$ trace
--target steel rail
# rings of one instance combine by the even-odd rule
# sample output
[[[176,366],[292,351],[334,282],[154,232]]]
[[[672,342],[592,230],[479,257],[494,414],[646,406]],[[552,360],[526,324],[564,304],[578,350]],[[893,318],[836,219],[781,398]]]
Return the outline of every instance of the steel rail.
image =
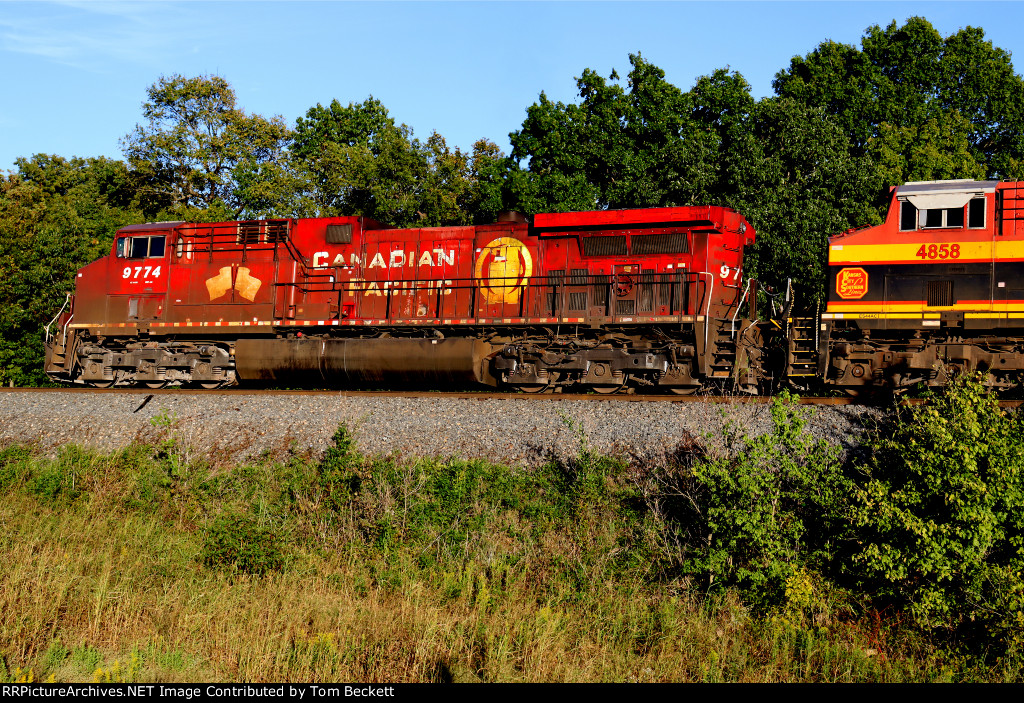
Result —
[[[341,397],[376,397],[429,398],[480,400],[631,402],[709,403],[716,404],[767,404],[773,400],[773,396],[727,395],[695,395],[685,396],[662,394],[594,394],[554,393],[538,394],[484,391],[421,391],[306,389],[301,390],[237,388],[225,389],[212,389],[172,388],[154,389],[130,387],[105,389],[86,387],[62,388],[8,388],[0,388],[0,397],[5,393],[40,393],[166,395],[281,396],[314,396],[331,395]],[[894,402],[874,401],[860,398],[842,397],[818,397],[806,396],[797,398],[800,405],[847,406],[892,406]],[[926,403],[924,398],[900,398],[896,402],[901,405],[920,405]],[[1000,408],[1018,408],[1024,400],[1000,400]]]

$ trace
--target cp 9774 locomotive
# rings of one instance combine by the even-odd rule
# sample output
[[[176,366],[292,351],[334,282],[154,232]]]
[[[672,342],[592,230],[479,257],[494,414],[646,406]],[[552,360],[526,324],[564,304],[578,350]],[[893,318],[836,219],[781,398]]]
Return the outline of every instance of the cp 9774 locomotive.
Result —
[[[711,384],[754,390],[763,376],[757,328],[743,313],[757,288],[742,276],[743,248],[754,241],[755,232],[741,215],[725,207],[676,207],[536,215],[530,224],[512,212],[492,225],[391,230],[364,216],[206,224],[168,222],[134,225],[118,230],[110,254],[80,270],[70,307],[59,315],[47,345],[46,370],[52,379],[96,386],[194,384],[209,388],[243,382],[432,386],[477,383],[536,392],[574,386],[607,393],[641,387],[687,394]]]
[[[792,316],[792,298],[762,317],[757,316],[758,283],[743,276],[743,248],[755,242],[755,231],[742,215],[726,207],[706,206],[537,214],[530,223],[513,212],[483,226],[392,229],[364,217],[205,223],[164,222],[129,226],[117,231],[110,255],[79,270],[75,294],[47,331],[46,371],[53,380],[98,386],[197,385],[210,388],[241,383],[435,387],[478,384],[536,392],[576,389],[607,393],[641,390],[689,394],[701,390],[757,393],[782,382],[801,388],[829,386],[856,393],[945,383],[953,373],[980,369],[993,387],[1012,387],[1024,365],[1024,234],[1019,183],[960,181],[910,183],[893,189],[885,223],[830,238],[827,307],[802,317]]]

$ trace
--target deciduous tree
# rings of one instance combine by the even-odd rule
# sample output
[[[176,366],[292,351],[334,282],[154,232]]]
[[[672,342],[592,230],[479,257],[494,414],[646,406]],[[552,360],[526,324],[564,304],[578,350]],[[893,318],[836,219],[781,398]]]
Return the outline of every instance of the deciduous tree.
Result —
[[[472,154],[449,148],[445,139],[435,131],[424,143],[414,137],[412,129],[404,124],[397,124],[380,101],[371,96],[366,101],[343,106],[336,99],[326,106],[318,104],[297,120],[288,164],[298,186],[292,206],[297,214],[322,216],[337,215],[366,215],[395,226],[429,226],[467,224],[479,220],[481,207],[495,208],[495,185],[490,186],[486,196],[480,191],[482,179],[493,184],[500,182],[497,165],[503,163],[503,156],[492,143],[482,140],[475,145]]]
[[[31,385],[43,382],[43,327],[59,310],[67,292],[72,292],[76,270],[85,264],[109,252],[114,231],[121,226],[144,219],[142,213],[133,207],[134,196],[130,175],[125,163],[104,158],[68,159],[39,153],[30,159],[17,159],[18,171],[0,179],[0,383]]]
[[[1024,80],[1014,72],[1009,53],[987,41],[981,28],[969,27],[943,38],[925,18],[913,17],[900,27],[895,21],[884,29],[876,25],[868,28],[859,48],[828,41],[803,57],[792,58],[789,68],[776,74],[773,85],[777,94],[825,110],[849,136],[855,156],[871,153],[883,159],[887,176],[895,184],[916,178],[974,177],[979,172],[991,177],[1020,177],[1024,146]],[[923,145],[926,140],[938,135],[941,155]],[[902,151],[902,158],[893,158],[893,148],[898,142]]]
[[[203,210],[212,210],[212,215],[240,215],[246,206],[238,187],[238,178],[243,175],[251,189],[254,174],[268,176],[260,167],[281,161],[290,132],[280,116],[268,119],[258,115],[248,115],[236,106],[235,93],[226,80],[218,76],[189,77],[174,75],[161,78],[147,90],[147,101],[143,103],[143,123],[121,141],[124,152],[140,183],[139,191],[147,212],[172,211],[187,219],[210,219]]]

